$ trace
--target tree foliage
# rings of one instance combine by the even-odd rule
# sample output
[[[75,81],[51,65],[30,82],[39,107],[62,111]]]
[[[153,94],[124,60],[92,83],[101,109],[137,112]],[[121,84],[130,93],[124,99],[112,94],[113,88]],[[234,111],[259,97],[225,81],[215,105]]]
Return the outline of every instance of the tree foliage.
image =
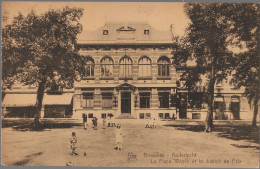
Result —
[[[82,30],[82,25],[78,22],[83,13],[83,10],[74,8],[65,7],[63,10],[52,10],[40,15],[36,15],[34,11],[32,11],[26,16],[20,14],[13,19],[12,24],[5,26],[2,31],[2,66],[3,64],[2,75],[4,84],[10,87],[17,81],[18,81],[26,85],[31,84],[39,84],[43,79],[46,80],[46,87],[50,86],[53,82],[65,87],[72,87],[74,78],[77,72],[79,74],[83,71],[82,66],[82,58],[77,53],[74,46],[76,44],[77,36]]]
[[[190,90],[201,78],[203,74],[207,79],[209,102],[209,107],[208,114],[212,115],[213,106],[214,86],[216,82],[220,82],[231,74],[235,70],[232,81],[236,88],[245,87],[245,95],[249,98],[249,102],[254,101],[255,112],[254,115],[254,119],[256,118],[258,97],[259,97],[259,25],[259,4],[249,3],[189,3],[185,5],[185,11],[191,21],[191,23],[187,30],[187,35],[182,42],[180,40],[176,47],[177,51],[189,51],[191,54],[182,55],[182,53],[174,52],[174,59],[176,63],[185,62],[191,58],[196,60],[196,67],[186,71],[182,76],[186,81],[186,85]],[[255,123],[253,119],[253,126]]]
[[[79,20],[83,14],[83,9],[65,7],[60,10],[50,10],[45,13],[37,16],[33,10],[26,16],[20,14],[13,19],[12,24],[6,25],[2,31],[2,78],[5,86],[10,87],[17,82],[27,85],[33,84],[38,86],[35,117],[35,124],[36,130],[39,126],[40,112],[41,110],[43,97],[45,89],[54,85],[58,85],[67,88],[71,88],[77,75],[82,75],[84,71],[84,59],[79,55],[74,47],[77,41],[77,36],[82,30],[82,26],[79,22]]]
[[[230,40],[231,45],[239,47],[240,51],[234,55],[236,62],[236,70],[233,76],[232,82],[236,88],[245,87],[244,95],[247,97],[250,104],[253,103],[254,107],[254,113],[252,125],[256,127],[256,119],[258,111],[259,89],[259,80],[260,66],[259,64],[260,58],[259,54],[260,50],[260,32],[259,28],[260,20],[260,4],[256,3],[241,3],[229,5],[230,11],[226,11],[223,15],[229,18],[231,25],[229,32],[232,37]]]
[[[231,43],[233,46],[237,46],[242,50],[235,54],[236,62],[236,71],[233,77],[233,84],[238,88],[242,87],[242,86],[246,87],[245,94],[249,99],[249,103],[258,93],[255,92],[257,87],[259,86],[259,75],[260,69],[259,62],[260,58],[259,53],[259,39],[260,33],[259,35],[260,12],[260,5],[252,3],[243,3],[241,4],[234,4],[230,7],[231,13],[225,13],[226,16],[230,16],[229,18],[232,25],[230,29],[230,34],[232,35],[232,39]]]
[[[222,16],[220,11],[227,10],[224,4],[218,3],[187,3],[185,6],[185,11],[191,21],[186,31],[187,34],[180,46],[177,49],[181,49],[182,53],[174,53],[174,58],[175,64],[179,64],[180,61],[185,62],[189,59],[192,59],[196,61],[196,66],[191,69],[186,71],[181,77],[186,81],[186,86],[190,88],[194,87],[198,81],[200,81],[202,77],[206,78],[206,82],[208,91],[208,103],[209,105],[206,120],[206,131],[210,131],[212,129],[213,125],[214,90],[216,82],[220,82],[227,77],[230,73],[234,64],[232,63],[234,62],[231,51],[227,48],[228,46],[228,36],[229,22],[227,18]],[[181,55],[184,51],[185,55]],[[185,48],[182,46],[186,46]]]

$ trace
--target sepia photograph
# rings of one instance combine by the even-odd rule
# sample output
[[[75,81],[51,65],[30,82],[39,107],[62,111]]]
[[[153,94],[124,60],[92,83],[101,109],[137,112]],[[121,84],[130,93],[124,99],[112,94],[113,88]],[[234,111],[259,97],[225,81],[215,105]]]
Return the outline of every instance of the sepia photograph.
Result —
[[[1,166],[30,166],[111,167],[125,167],[218,168],[259,168],[259,129],[260,93],[259,89],[260,57],[260,3],[227,3],[143,2],[74,2],[62,1],[58,2],[36,1],[3,1],[1,8],[1,158]]]

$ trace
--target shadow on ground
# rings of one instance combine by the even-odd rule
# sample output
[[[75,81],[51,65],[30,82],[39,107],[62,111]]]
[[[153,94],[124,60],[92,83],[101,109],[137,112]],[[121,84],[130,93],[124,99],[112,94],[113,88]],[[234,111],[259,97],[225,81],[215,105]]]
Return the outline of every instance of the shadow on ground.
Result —
[[[32,157],[34,157],[39,156],[43,154],[43,152],[37,152],[39,153],[35,153],[30,155],[25,156],[26,158],[26,159],[18,161],[10,165],[18,166],[22,166],[26,165],[30,162]]]
[[[216,133],[218,135],[216,136],[222,137],[233,140],[244,140],[248,141],[252,143],[256,143],[259,145],[259,127],[254,127],[247,125],[215,125],[212,133]],[[195,132],[204,132],[205,128],[205,126],[201,125],[166,125],[164,126],[170,127],[174,127],[179,130],[185,130]],[[236,145],[235,144],[232,146],[235,146],[239,148],[254,148],[259,149],[259,146],[252,146]]]
[[[49,129],[60,128],[70,128],[76,125],[77,124],[59,123],[58,124],[52,123],[45,123],[40,125],[36,127],[35,127],[33,123],[31,124],[14,124],[7,126],[3,126],[6,127],[12,127],[13,130],[20,131],[44,131]]]

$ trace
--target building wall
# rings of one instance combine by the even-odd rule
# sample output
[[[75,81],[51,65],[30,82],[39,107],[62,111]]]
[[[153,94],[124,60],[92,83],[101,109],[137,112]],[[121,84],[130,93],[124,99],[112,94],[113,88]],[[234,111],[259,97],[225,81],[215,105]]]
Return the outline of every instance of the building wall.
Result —
[[[111,50],[80,50],[79,53],[84,56],[93,58],[95,62],[95,72],[93,78],[84,77],[81,81],[75,83],[75,94],[73,104],[73,108],[74,118],[81,118],[83,113],[87,113],[94,114],[94,116],[101,117],[101,114],[106,113],[111,113],[118,117],[121,115],[121,95],[122,91],[117,91],[116,90],[117,94],[115,94],[115,87],[125,82],[124,78],[120,78],[119,60],[125,55],[129,56],[132,60],[133,64],[132,70],[133,74],[133,78],[127,80],[127,83],[136,86],[139,92],[144,92],[146,88],[150,94],[150,108],[140,108],[140,96],[138,92],[136,95],[136,91],[131,90],[131,115],[135,118],[139,118],[141,113],[151,113],[151,118],[159,118],[158,113],[169,113],[171,118],[174,113],[176,117],[176,107],[163,108],[159,108],[159,101],[158,90],[162,88],[167,90],[170,95],[170,91],[176,89],[176,70],[174,66],[170,63],[170,76],[167,78],[158,78],[158,69],[157,63],[158,59],[162,56],[167,56],[172,64],[171,55],[171,51],[167,49],[162,50],[149,48],[143,49],[130,49],[123,50],[125,49]],[[101,68],[100,64],[101,59],[106,56],[113,58],[114,64],[113,79],[105,78],[105,79],[101,77]],[[146,56],[150,58],[152,62],[151,65],[151,78],[140,78],[138,75],[138,61],[142,56]],[[94,108],[84,108],[79,104],[82,100],[82,96],[85,88],[89,89],[93,89],[94,97]],[[107,90],[113,93],[113,99],[116,98],[117,102],[117,106],[107,109],[102,108],[102,91]]]

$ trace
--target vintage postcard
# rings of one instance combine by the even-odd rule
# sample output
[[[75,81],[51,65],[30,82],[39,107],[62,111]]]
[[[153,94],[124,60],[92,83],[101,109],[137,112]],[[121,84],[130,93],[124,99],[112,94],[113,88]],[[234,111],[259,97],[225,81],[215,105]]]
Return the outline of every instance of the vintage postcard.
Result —
[[[7,166],[45,166],[158,167],[259,168],[259,51],[257,47],[259,40],[259,27],[260,7],[259,3],[204,3],[160,2],[45,2],[7,1],[2,3],[1,23],[2,27],[1,56],[2,65],[1,140],[1,164]]]

